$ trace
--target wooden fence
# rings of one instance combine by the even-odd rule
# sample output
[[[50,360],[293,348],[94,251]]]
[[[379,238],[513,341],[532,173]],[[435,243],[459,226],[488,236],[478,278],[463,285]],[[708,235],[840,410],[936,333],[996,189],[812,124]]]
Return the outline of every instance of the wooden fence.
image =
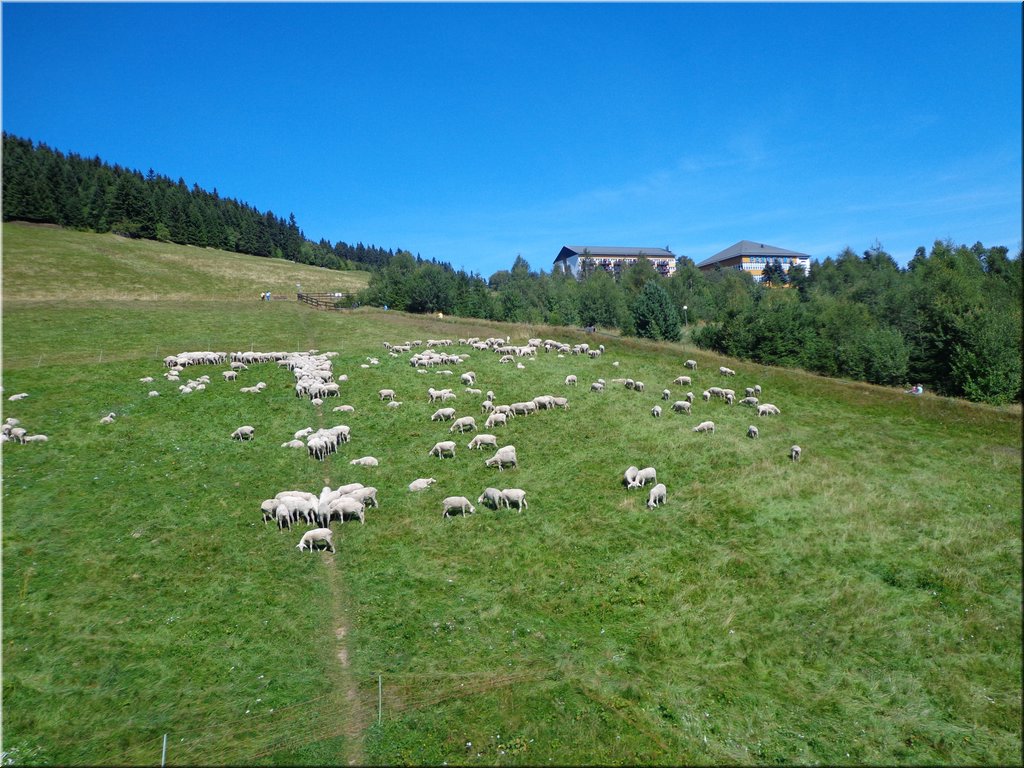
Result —
[[[299,292],[297,296],[298,301],[310,305],[317,309],[330,310],[338,310],[349,308],[348,306],[338,306],[339,303],[348,304],[351,299],[356,294],[351,294],[340,292],[317,292],[305,293]]]

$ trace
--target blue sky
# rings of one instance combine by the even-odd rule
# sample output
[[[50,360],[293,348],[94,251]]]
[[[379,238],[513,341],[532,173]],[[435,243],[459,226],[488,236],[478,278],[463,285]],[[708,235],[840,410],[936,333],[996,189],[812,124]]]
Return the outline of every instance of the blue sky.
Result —
[[[859,253],[879,241],[901,264],[937,239],[1020,248],[1022,236],[1021,4],[1017,3],[811,4],[672,3],[466,4],[385,3],[69,4],[3,3],[3,130],[56,148],[196,183],[285,217],[293,211],[307,238],[405,248],[487,276],[522,256],[536,269],[549,269],[562,244],[666,247],[699,261],[744,238],[826,258],[849,246]]]

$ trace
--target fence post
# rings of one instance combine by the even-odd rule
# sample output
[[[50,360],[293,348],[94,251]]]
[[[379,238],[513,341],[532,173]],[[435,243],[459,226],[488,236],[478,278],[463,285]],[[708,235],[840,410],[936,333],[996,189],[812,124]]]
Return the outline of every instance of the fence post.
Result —
[[[163,739],[163,745],[161,761],[161,768],[165,766],[166,751],[167,745],[167,735],[165,732]]]
[[[382,725],[381,724],[382,718],[382,675],[378,675],[378,726]]]

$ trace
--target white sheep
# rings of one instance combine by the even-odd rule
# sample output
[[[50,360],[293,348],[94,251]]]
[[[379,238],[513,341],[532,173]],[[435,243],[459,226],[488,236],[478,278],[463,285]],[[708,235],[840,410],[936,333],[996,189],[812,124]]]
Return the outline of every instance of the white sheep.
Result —
[[[138,380],[142,383],[151,383],[154,381],[153,377],[149,376],[145,377],[143,377]]]
[[[776,406],[770,403],[757,405],[757,414],[759,417],[767,415],[779,415],[781,412]]]
[[[410,492],[416,492],[428,489],[432,484],[437,481],[433,478],[421,478],[415,480],[409,484],[408,488]]]
[[[502,491],[492,487],[487,487],[478,498],[478,503],[491,506],[495,509],[499,509],[502,503]]]
[[[755,406],[759,404],[758,398],[751,395],[740,400],[737,402],[741,405]]]
[[[639,471],[639,468],[635,466],[631,466],[627,468],[624,474],[624,482],[627,487],[631,487]]]
[[[381,401],[388,400],[394,401],[396,398],[396,394],[394,390],[390,389],[381,389],[378,393]]]
[[[304,448],[307,446],[300,440],[291,440],[281,444],[281,447],[290,448]]]
[[[720,374],[727,376],[736,376],[735,371],[731,369],[724,366],[720,366],[719,370]]]
[[[591,386],[591,392],[602,392],[604,389],[604,384],[600,382],[594,382]]]
[[[645,386],[644,382],[640,381],[636,381],[634,385],[634,390],[638,392],[642,392],[645,390]]]
[[[442,408],[437,410],[431,417],[431,421],[446,420],[453,419],[455,415],[455,408]]]
[[[470,514],[475,513],[475,508],[465,496],[450,496],[442,500],[443,509],[442,516],[447,517],[452,510],[459,510],[463,515],[467,515],[467,509]]]
[[[709,433],[714,433],[715,429],[715,425],[713,421],[704,421],[694,427],[692,431],[697,432]]]
[[[709,401],[711,397],[711,393],[710,390],[706,390],[702,392],[702,397],[705,402]]]
[[[688,402],[692,404],[694,400],[695,399],[694,394],[692,391],[688,391],[684,397]]]
[[[657,473],[655,468],[651,467],[645,467],[637,472],[632,482],[628,487],[631,488],[636,488],[645,486],[649,481],[654,483],[657,479]]]
[[[252,440],[255,432],[254,427],[246,425],[238,428],[231,434],[231,438],[239,440]]]
[[[148,398],[149,397],[158,397],[160,393],[156,390],[152,390],[147,393]]]
[[[364,506],[371,505],[375,508],[379,507],[377,496],[377,488],[372,486],[369,486],[354,490],[347,494],[346,497],[355,499],[363,504]]]
[[[29,435],[25,436],[22,442],[25,443],[44,442],[48,442],[48,436],[44,434],[36,434],[34,435]]]
[[[329,503],[327,510],[326,519],[321,518],[321,524],[326,526],[331,520],[336,518],[343,524],[346,516],[359,518],[361,524],[365,524],[365,517],[364,504],[358,499],[351,496],[343,496]]]
[[[114,412],[110,412],[105,416],[100,419],[100,424],[111,424],[115,419],[116,415]]]
[[[505,507],[510,510],[512,504],[514,503],[520,511],[528,508],[528,504],[525,498],[526,491],[520,489],[506,489],[501,491],[501,497]]]
[[[341,405],[337,406],[332,409],[333,412],[354,412],[355,410],[352,405],[344,404],[346,405]]]
[[[662,400],[666,401],[670,399],[671,395],[671,391],[668,389],[663,389],[662,394]]]
[[[435,444],[428,453],[428,455],[435,455],[442,459],[446,453],[447,454],[454,458],[455,454],[456,444],[454,441],[442,441]]]
[[[315,542],[326,541],[329,551],[336,552],[333,543],[333,531],[328,528],[315,528],[304,533],[297,547],[300,551],[307,547],[312,553]]]
[[[790,459],[793,461],[800,461],[801,457],[802,450],[799,445],[793,444],[790,449]]]
[[[762,390],[760,385],[755,385],[754,388],[754,394],[760,397]]]
[[[460,433],[464,433],[467,430],[476,430],[477,428],[475,420],[472,416],[464,416],[454,421],[449,430],[450,434],[457,429]]]
[[[684,362],[684,366],[689,369],[696,370],[697,366],[697,361],[690,359]]]
[[[676,412],[684,412],[688,414],[691,412],[691,402],[684,400],[676,401],[672,406],[672,410]]]
[[[517,468],[517,458],[515,446],[509,445],[498,449],[494,456],[489,459],[485,460],[485,466],[490,467],[497,466],[500,472],[503,470],[504,465],[509,464]]]
[[[222,376],[225,381],[235,381],[237,378],[237,372],[233,370],[227,371],[222,372]]]
[[[386,404],[388,408],[397,408],[401,406],[403,401],[391,401]]]
[[[753,425],[749,425],[747,432],[747,436],[752,439],[758,438],[759,434],[758,428]]]
[[[485,445],[497,448],[497,440],[496,436],[484,433],[479,433],[467,444],[467,448],[471,450],[476,449],[482,449]]]
[[[667,491],[666,486],[662,483],[658,483],[650,490],[647,503],[647,507],[652,509],[666,502],[667,496]]]
[[[351,465],[369,467],[376,467],[379,463],[375,457],[367,456],[352,460],[348,463]]]
[[[485,422],[485,428],[491,428],[498,425],[507,425],[507,415],[503,413],[492,412]]]
[[[571,374],[566,376],[565,381],[565,385],[572,386],[577,386],[577,376]]]
[[[661,407],[659,405],[655,405],[651,410],[651,415],[656,418],[660,418],[662,411]]]
[[[19,393],[9,397],[8,400],[13,402],[14,401],[19,401],[28,397],[29,397],[29,393]]]
[[[692,380],[690,376],[682,375],[678,377],[672,382],[675,384],[688,386],[692,385]]]

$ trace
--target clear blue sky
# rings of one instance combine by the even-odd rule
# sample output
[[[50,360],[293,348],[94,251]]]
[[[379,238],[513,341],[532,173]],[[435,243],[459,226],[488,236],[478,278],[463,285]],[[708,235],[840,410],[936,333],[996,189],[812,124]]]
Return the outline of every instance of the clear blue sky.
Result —
[[[548,269],[563,244],[665,247],[699,261],[740,240],[754,240],[827,258],[849,246],[859,253],[879,241],[901,264],[936,239],[1020,248],[1022,236],[1021,4],[977,4],[325,4],[62,4],[5,2],[3,6],[3,129],[59,149],[185,180],[283,216],[293,212],[307,237],[402,248],[488,276],[521,255],[536,269]]]

